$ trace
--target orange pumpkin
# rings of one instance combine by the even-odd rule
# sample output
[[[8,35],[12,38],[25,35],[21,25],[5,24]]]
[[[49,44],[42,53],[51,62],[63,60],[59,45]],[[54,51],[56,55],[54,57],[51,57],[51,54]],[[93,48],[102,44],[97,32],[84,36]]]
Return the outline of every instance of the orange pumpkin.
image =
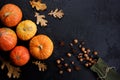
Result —
[[[22,46],[17,46],[11,51],[10,56],[10,58],[13,64],[17,66],[22,66],[26,64],[30,59],[30,55],[28,49],[26,47]]]
[[[0,13],[0,18],[4,25],[8,26],[9,27],[14,27],[15,26],[21,21],[22,17],[22,11],[21,10],[17,5],[13,4],[6,4],[1,8]]]
[[[35,23],[33,21],[29,20],[25,20],[21,22],[20,22],[17,27],[16,30],[17,36],[22,40],[28,40],[32,38],[36,33],[37,31],[37,27]]]
[[[8,51],[12,49],[16,46],[17,42],[17,38],[16,34],[12,29],[8,28],[0,28],[0,49],[6,51]]]
[[[40,60],[44,60],[48,58],[52,55],[53,49],[54,48],[52,40],[47,36],[42,34],[35,36],[31,39],[29,44],[30,50],[31,55],[35,58]]]

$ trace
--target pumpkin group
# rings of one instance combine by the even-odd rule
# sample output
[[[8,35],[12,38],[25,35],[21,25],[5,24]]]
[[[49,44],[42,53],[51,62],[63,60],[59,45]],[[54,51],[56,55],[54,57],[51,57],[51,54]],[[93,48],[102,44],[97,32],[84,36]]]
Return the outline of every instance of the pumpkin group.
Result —
[[[36,33],[37,31],[37,27],[35,23],[33,21],[29,20],[25,20],[21,22],[20,22],[17,27],[16,30],[17,36],[22,40],[28,40],[32,38]]]
[[[47,36],[42,34],[38,34],[40,35],[35,36],[31,39],[29,44],[30,50],[31,55],[35,58],[40,60],[44,60],[48,58],[52,55],[53,49],[54,45],[53,47],[53,43],[52,40]]]
[[[1,8],[0,13],[0,18],[4,25],[6,25],[8,27],[14,27],[21,21],[22,17],[22,11],[21,10],[17,5],[13,4],[6,4]]]
[[[8,28],[0,28],[0,49],[4,51],[8,51],[12,49],[16,46],[17,42],[17,38],[16,34],[12,29]]]
[[[17,66],[23,66],[24,65],[29,61],[30,57],[29,52],[27,48],[23,46],[17,46],[11,51],[10,56],[10,58],[13,64]]]

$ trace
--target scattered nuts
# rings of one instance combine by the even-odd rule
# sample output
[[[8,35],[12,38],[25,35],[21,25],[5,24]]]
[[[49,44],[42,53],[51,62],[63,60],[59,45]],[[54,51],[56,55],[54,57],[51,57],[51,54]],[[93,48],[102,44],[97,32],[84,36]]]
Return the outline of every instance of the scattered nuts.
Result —
[[[92,58],[89,58],[90,63],[92,60]]]
[[[80,44],[79,47],[80,48],[83,46]]]
[[[89,57],[86,57],[86,60],[89,60]]]
[[[85,52],[84,57],[88,57],[88,53],[87,55]]]
[[[84,53],[85,49],[83,46],[81,49]]]
[[[60,64],[62,62],[60,61],[62,60],[58,59],[56,60],[57,64]]]
[[[74,39],[73,43],[74,41],[74,44],[76,44],[78,43],[78,39]]]
[[[62,62],[63,60],[64,62],[64,58],[60,58]]]
[[[88,65],[91,66],[93,64],[89,62]]]
[[[68,64],[66,63],[63,65],[66,67],[68,67]]]
[[[78,71],[81,69],[80,66],[74,66],[75,70]]]
[[[73,62],[72,60],[71,64],[75,64],[74,60]]]
[[[59,74],[63,74],[63,70],[61,70],[60,69]]]
[[[70,72],[73,70],[71,68],[67,68],[67,71]]]
[[[79,59],[81,63],[83,60],[82,58]]]
[[[71,57],[71,53],[67,53],[67,56],[70,57]]]
[[[85,66],[88,67],[90,65],[87,63],[85,63]]]
[[[93,52],[94,55],[98,55],[98,52],[96,51]]]
[[[73,43],[70,43],[70,47],[73,47]]]
[[[90,49],[87,49],[86,52],[87,54],[90,53]]]

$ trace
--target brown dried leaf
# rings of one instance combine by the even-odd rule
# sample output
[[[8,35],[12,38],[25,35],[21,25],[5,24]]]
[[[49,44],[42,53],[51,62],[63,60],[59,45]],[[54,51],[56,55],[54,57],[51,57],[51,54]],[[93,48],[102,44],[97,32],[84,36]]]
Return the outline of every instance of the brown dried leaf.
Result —
[[[41,61],[37,61],[33,62],[33,63],[38,66],[39,70],[39,71],[43,71],[47,70],[47,65],[44,63],[39,62]]]
[[[21,71],[19,67],[15,67],[10,64],[9,62],[5,61],[2,60],[3,64],[1,66],[2,71],[5,67],[6,66],[8,70],[7,76],[10,78],[12,77],[15,78],[19,78],[20,77],[20,73]]]
[[[48,15],[53,16],[55,18],[59,18],[60,20],[63,16],[64,15],[63,10],[54,9],[56,10],[53,11],[52,9],[50,13],[48,13]]]
[[[47,26],[48,21],[44,19],[45,17],[45,15],[38,15],[40,14],[36,12],[35,15],[36,19],[37,18],[36,22],[37,26],[39,23],[40,25],[45,27],[46,26]]]
[[[31,0],[30,3],[30,4],[32,7],[33,9],[35,7],[37,11],[42,10],[43,11],[47,9],[47,8],[46,4],[41,2],[41,0],[35,1],[36,0]]]

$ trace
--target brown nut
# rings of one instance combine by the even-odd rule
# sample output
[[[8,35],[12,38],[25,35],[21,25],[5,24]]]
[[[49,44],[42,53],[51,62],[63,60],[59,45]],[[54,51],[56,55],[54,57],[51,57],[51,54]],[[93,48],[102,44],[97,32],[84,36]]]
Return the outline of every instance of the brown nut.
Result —
[[[74,60],[73,62],[72,60],[71,64],[75,64]]]
[[[82,62],[83,60],[83,58],[80,58],[79,61]]]
[[[60,58],[59,60],[58,58],[56,61],[57,64],[60,64],[61,62]]]
[[[96,51],[93,52],[94,55],[98,55],[98,52]]]
[[[85,66],[88,67],[90,65],[87,63],[85,63]]]
[[[78,43],[78,39],[74,39],[73,41],[75,45],[76,44]]]
[[[87,49],[86,52],[88,55],[90,53],[90,49]]]
[[[59,74],[63,74],[63,70],[61,70],[60,69]]]
[[[67,53],[67,56],[70,57],[72,56],[71,53]]]
[[[73,70],[71,68],[67,68],[67,71],[70,72]]]
[[[68,67],[68,63],[65,63],[64,66],[67,67]]]
[[[85,51],[85,47],[83,47],[80,49],[84,52]]]
[[[87,55],[85,52],[84,57],[88,57],[88,53]]]

